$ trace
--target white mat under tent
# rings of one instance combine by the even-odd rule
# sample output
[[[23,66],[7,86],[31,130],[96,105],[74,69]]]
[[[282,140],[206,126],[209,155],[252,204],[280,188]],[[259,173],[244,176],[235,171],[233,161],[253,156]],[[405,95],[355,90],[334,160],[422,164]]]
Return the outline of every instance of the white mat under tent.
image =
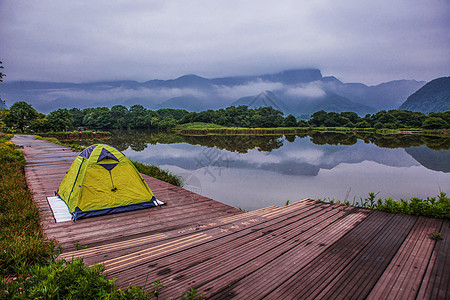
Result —
[[[69,211],[69,209],[65,202],[58,196],[54,196],[50,197],[47,197],[48,202],[53,213],[56,223],[70,221],[72,220],[72,215]],[[164,205],[165,203],[157,199],[156,198],[156,203],[159,205]]]
[[[164,202],[157,199],[155,199],[157,204],[160,205],[164,205],[165,203]]]
[[[70,214],[69,209],[65,202],[58,196],[54,196],[52,197],[47,197],[48,202],[53,213],[56,222],[62,222],[71,221],[72,217],[71,212]]]

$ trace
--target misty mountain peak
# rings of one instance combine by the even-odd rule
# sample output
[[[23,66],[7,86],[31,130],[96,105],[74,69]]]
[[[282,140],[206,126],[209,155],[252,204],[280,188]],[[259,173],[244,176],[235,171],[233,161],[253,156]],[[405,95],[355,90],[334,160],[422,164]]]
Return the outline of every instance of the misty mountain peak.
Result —
[[[263,75],[261,78],[264,80],[285,83],[283,84],[294,85],[299,83],[303,83],[321,80],[323,78],[320,70],[316,69],[291,69],[293,70],[288,70],[280,72],[281,73]]]
[[[189,75],[184,75],[176,79],[172,80],[168,80],[163,83],[163,85],[165,85],[169,87],[188,87],[201,88],[205,88],[210,87],[211,83],[209,79],[204,78],[194,74],[187,74]]]
[[[174,80],[194,80],[192,81],[199,80],[207,80],[207,79],[202,77],[195,74],[188,74],[184,75]]]

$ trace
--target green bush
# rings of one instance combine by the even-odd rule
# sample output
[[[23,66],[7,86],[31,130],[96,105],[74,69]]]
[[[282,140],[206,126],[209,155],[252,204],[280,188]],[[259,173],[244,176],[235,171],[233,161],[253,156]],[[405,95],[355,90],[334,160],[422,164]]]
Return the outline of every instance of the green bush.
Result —
[[[181,178],[173,174],[166,170],[165,170],[153,165],[149,165],[145,164],[135,161],[132,160],[132,161],[136,168],[139,172],[155,178],[166,182],[179,187],[183,186],[183,182],[182,182]]]
[[[411,198],[409,201],[402,199],[398,201],[388,198],[384,200],[378,200],[374,208],[380,210],[390,212],[409,214],[412,215],[429,217],[443,219],[450,219],[450,198],[442,191],[438,197],[429,197],[425,199],[421,199],[416,197]]]
[[[114,284],[115,280],[109,279],[103,272],[105,268],[101,265],[96,265],[89,267],[84,264],[82,258],[74,261],[59,260],[53,263],[46,265],[36,264],[29,268],[26,276],[20,276],[8,282],[4,280],[1,284],[1,298],[8,299],[150,299],[150,293],[137,286],[131,287],[124,290],[118,289]]]
[[[391,198],[381,199],[376,200],[376,193],[371,192],[368,197],[357,202],[350,203],[349,201],[342,202],[338,200],[329,200],[328,202],[332,204],[341,204],[374,209],[394,213],[400,213],[419,216],[423,216],[433,218],[445,219],[450,220],[450,199],[445,192],[441,192],[437,197],[428,197],[425,199],[414,197],[408,200],[402,198],[398,201]],[[320,201],[324,200],[318,199]]]

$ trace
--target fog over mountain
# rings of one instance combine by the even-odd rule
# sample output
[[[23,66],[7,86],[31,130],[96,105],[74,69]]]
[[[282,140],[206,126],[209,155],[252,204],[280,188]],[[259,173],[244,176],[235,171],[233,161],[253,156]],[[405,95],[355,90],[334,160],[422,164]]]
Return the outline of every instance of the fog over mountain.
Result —
[[[328,111],[354,111],[360,114],[373,113],[382,109],[395,109],[409,96],[426,83],[413,80],[392,81],[375,86],[368,86],[361,83],[344,83],[332,76],[323,77],[319,69],[295,69],[272,74],[228,77],[208,79],[192,74],[169,80],[152,80],[144,82],[130,81],[114,81],[75,83],[23,81],[5,82],[0,85],[0,95],[8,106],[17,101],[23,100],[32,104],[38,111],[46,113],[61,108],[83,108],[103,106],[110,107],[120,104],[129,107],[137,103],[151,109],[165,108],[180,108],[193,111],[222,108],[232,105],[247,105],[255,107],[270,105],[288,114],[298,115],[311,113],[322,109]]]

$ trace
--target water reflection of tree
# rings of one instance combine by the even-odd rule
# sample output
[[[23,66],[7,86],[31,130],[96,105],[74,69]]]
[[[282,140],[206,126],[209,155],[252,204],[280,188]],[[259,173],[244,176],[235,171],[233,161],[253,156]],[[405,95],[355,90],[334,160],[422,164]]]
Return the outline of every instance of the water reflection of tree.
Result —
[[[283,140],[283,135],[259,135],[255,136],[243,135],[219,135],[197,136],[184,136],[170,132],[150,130],[114,130],[110,139],[79,141],[70,141],[70,143],[76,143],[84,145],[90,145],[96,143],[106,143],[111,145],[122,151],[130,147],[136,151],[142,151],[146,148],[148,144],[168,144],[185,143],[210,147],[214,147],[240,153],[246,153],[251,149],[257,149],[260,151],[268,152],[282,147],[284,141],[292,143],[298,138],[304,138],[309,135],[312,143],[319,145],[354,145],[358,140],[362,140],[366,143],[371,143],[383,148],[406,148],[416,146],[424,145],[433,150],[446,150],[450,149],[450,138],[446,137],[433,136],[409,134],[401,134],[383,135],[371,133],[358,133],[354,132],[350,133],[326,132],[305,133],[294,135],[286,135]]]
[[[290,142],[288,143],[293,143],[295,141],[296,137],[295,135],[286,135],[285,137],[286,141]]]
[[[142,151],[146,148],[148,144],[154,145],[158,143],[165,144],[171,144],[180,143],[184,142],[183,138],[176,134],[163,131],[147,130],[116,130],[112,132],[112,137],[108,141],[109,144],[113,146],[122,151],[127,149],[129,147],[135,151]]]
[[[392,135],[374,135],[370,137],[370,141],[376,145],[380,147],[387,148],[406,148],[416,146],[425,145],[429,148],[435,150],[446,150],[450,149],[450,138],[433,136],[419,135],[406,134],[404,135],[394,134]]]
[[[120,150],[124,150],[130,147],[136,151],[143,151],[147,146],[147,144],[154,144],[158,143],[163,144],[186,143],[193,145],[197,145],[209,147],[214,147],[240,153],[246,153],[251,149],[257,149],[260,151],[270,152],[283,146],[283,135],[269,135],[259,136],[237,135],[232,136],[228,135],[189,136],[184,136],[169,132],[147,131],[137,130],[130,130],[128,131],[114,131],[112,136],[108,143]]]
[[[260,151],[269,152],[275,149],[281,148],[283,146],[283,142],[282,135],[248,136],[250,135],[235,135],[231,136],[221,135],[211,135],[209,136],[185,136],[185,142],[191,144],[195,145],[199,145],[209,147],[216,147],[220,149],[224,149],[233,152],[243,153],[247,153],[251,149],[256,149]]]
[[[372,143],[383,148],[406,148],[416,146],[425,145],[429,148],[435,150],[446,150],[450,149],[450,138],[445,137],[421,135],[409,134],[399,134],[383,135],[371,133],[346,133],[324,132],[315,132],[309,135],[312,143],[319,145],[352,145],[356,143],[358,139],[362,140],[366,143]]]
[[[337,133],[331,132],[315,132],[311,134],[310,135],[310,139],[312,143],[319,145],[326,145],[324,144],[333,145],[352,145],[356,143],[357,141],[357,136],[354,134]]]

